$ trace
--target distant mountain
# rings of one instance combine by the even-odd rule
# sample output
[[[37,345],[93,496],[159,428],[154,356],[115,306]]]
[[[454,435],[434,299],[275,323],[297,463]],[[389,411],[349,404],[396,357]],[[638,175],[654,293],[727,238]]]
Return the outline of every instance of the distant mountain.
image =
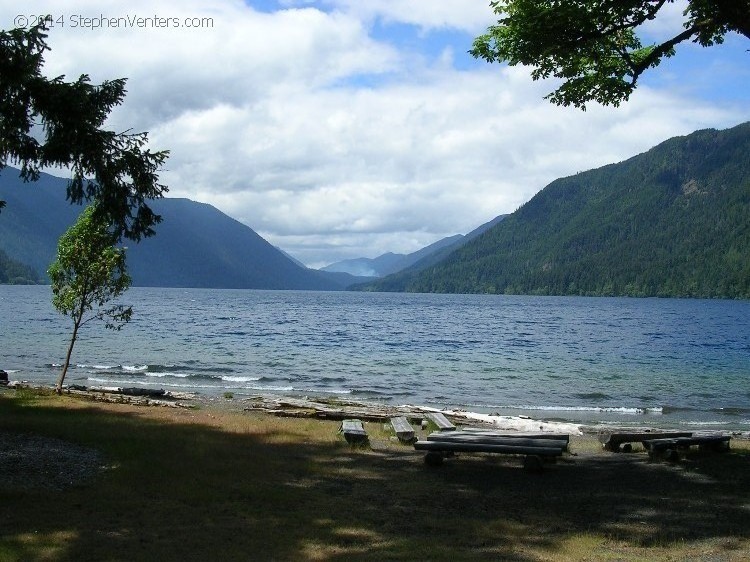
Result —
[[[667,141],[632,159],[554,181],[513,214],[432,266],[383,278],[368,285],[367,290],[481,293],[657,296],[716,298],[750,298],[750,122],[725,131],[705,130]]]
[[[46,282],[44,278],[31,267],[9,257],[5,252],[0,249],[0,284],[40,284]]]
[[[382,277],[401,270],[411,265],[426,255],[433,252],[452,245],[458,240],[462,239],[463,235],[456,235],[438,241],[411,254],[398,254],[390,252],[381,255],[375,258],[357,258],[340,261],[321,268],[321,271],[334,272],[343,272],[363,277]]]
[[[355,281],[350,277],[334,277],[296,264],[251,229],[208,205],[184,199],[166,199],[153,201],[152,208],[165,219],[156,228],[156,236],[145,239],[138,244],[126,240],[128,269],[135,285],[146,286],[277,289],[338,290]],[[37,183],[25,184],[19,179],[17,169],[5,168],[0,174],[0,198],[8,202],[0,214],[0,247],[10,258],[28,265],[42,275],[55,257],[58,238],[75,220],[82,208],[65,202],[67,180],[44,174]]]
[[[409,254],[397,254],[389,252],[374,258],[358,258],[340,261],[322,268],[321,271],[334,272],[343,272],[364,277],[376,278],[385,276],[411,268],[416,264],[428,259],[438,261],[463,244],[477,236],[504,218],[507,215],[501,215],[466,235],[459,234],[444,238],[419,250]]]
[[[438,263],[443,260],[454,251],[482,234],[506,218],[508,214],[504,214],[496,217],[490,221],[481,225],[464,236],[454,244],[423,255],[414,263],[400,272],[398,274],[410,275],[430,267]]]

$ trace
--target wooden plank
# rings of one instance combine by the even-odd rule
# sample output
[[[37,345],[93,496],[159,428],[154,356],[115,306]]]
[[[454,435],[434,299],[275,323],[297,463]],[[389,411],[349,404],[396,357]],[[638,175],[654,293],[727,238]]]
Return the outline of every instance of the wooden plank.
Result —
[[[456,443],[468,443],[494,445],[508,445],[530,447],[547,447],[567,449],[567,441],[550,439],[534,439],[499,436],[491,436],[464,434],[457,432],[436,432],[429,435],[426,439],[433,442]]]
[[[415,439],[415,431],[406,418],[407,417],[395,417],[390,419],[391,426],[399,440],[406,443],[412,443]]]
[[[344,437],[348,443],[353,444],[367,442],[368,436],[360,419],[348,419],[342,421],[340,432],[343,433]]]
[[[442,412],[430,412],[424,416],[429,420],[441,431],[451,431],[456,430],[456,426],[449,421]]]
[[[610,432],[600,433],[599,439],[605,450],[615,451],[619,450],[620,446],[625,443],[640,442],[648,440],[667,438],[688,437],[692,436],[692,432],[665,431],[663,432]]]
[[[732,436],[719,434],[705,435],[688,437],[662,438],[654,439],[643,441],[644,447],[651,453],[663,451],[670,449],[688,448],[695,445],[702,446],[710,446],[720,450],[728,448],[729,442]]]
[[[508,431],[501,431],[483,428],[463,427],[456,432],[463,433],[471,433],[477,435],[483,435],[497,437],[519,438],[530,439],[544,439],[564,441],[565,443],[569,443],[570,439],[570,434],[524,432]]]
[[[532,455],[548,457],[555,457],[560,456],[564,453],[562,447],[536,447],[509,445],[478,443],[454,442],[449,442],[418,440],[414,445],[416,450],[448,452],[474,452],[503,454],[526,455]]]

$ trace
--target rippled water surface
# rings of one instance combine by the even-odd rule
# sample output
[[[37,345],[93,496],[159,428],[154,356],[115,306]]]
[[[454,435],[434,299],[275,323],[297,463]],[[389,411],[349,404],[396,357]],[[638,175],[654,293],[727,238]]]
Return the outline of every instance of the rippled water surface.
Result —
[[[131,288],[123,300],[134,307],[133,321],[117,333],[105,329],[101,323],[85,326],[75,347],[69,384],[154,387],[217,394],[231,390],[236,396],[270,393],[297,395],[331,395],[392,403],[407,403],[588,422],[675,425],[691,424],[750,429],[750,302],[697,300],[252,291]],[[53,384],[63,360],[70,332],[70,320],[53,311],[50,287],[0,286],[0,368],[11,372],[11,378]]]

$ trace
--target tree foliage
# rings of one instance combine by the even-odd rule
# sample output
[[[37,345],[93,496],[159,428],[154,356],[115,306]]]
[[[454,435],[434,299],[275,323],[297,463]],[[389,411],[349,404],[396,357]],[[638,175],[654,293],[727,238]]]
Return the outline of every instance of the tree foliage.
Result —
[[[116,247],[117,235],[101,218],[101,214],[97,212],[97,204],[92,204],[85,209],[74,225],[69,228],[59,241],[56,261],[50,266],[48,273],[52,283],[53,305],[61,313],[71,317],[73,324],[72,336],[62,371],[57,383],[57,389],[60,393],[69,364],[71,354],[81,326],[93,320],[104,320],[107,328],[118,330],[131,319],[132,309],[123,305],[110,305],[111,301],[122,294],[130,286],[131,280],[125,269],[125,249]]]
[[[118,238],[126,237],[135,240],[153,234],[153,226],[161,220],[149,207],[145,200],[161,197],[168,189],[158,181],[158,172],[168,156],[168,151],[152,152],[148,147],[148,133],[116,132],[104,129],[104,122],[113,108],[122,103],[125,96],[125,79],[106,81],[98,86],[91,83],[88,75],[81,75],[75,82],[66,82],[63,76],[50,79],[42,75],[44,54],[48,49],[44,24],[26,29],[0,30],[0,170],[10,163],[19,164],[24,181],[36,181],[43,167],[70,167],[72,176],[66,195],[73,204],[97,199],[96,212],[105,223],[113,225]]]
[[[674,0],[502,0],[489,2],[499,19],[497,24],[489,27],[486,33],[476,38],[470,53],[489,62],[507,62],[511,65],[520,64],[533,67],[532,76],[534,80],[551,77],[563,79],[562,85],[546,97],[558,105],[572,105],[585,109],[586,102],[595,101],[616,106],[627,100],[636,87],[639,77],[646,71],[657,66],[663,59],[675,55],[675,45],[690,40],[706,47],[721,43],[728,32],[737,32],[750,39],[750,0],[689,0],[684,15],[683,30],[659,44],[643,45],[635,30],[657,17],[661,10]]]

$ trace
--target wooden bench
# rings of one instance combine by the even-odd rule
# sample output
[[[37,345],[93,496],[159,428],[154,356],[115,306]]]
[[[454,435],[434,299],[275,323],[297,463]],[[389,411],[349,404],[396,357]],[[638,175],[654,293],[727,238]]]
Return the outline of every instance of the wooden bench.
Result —
[[[347,419],[342,421],[339,432],[342,433],[346,441],[350,444],[362,444],[368,442],[368,436],[360,419]]]
[[[536,439],[550,439],[564,442],[566,446],[569,444],[570,438],[569,434],[561,434],[541,432],[520,432],[516,431],[508,432],[484,428],[464,427],[460,431],[466,434],[470,433],[478,435],[513,438]]]
[[[411,444],[416,440],[415,431],[414,429],[405,417],[395,417],[390,419],[391,425],[396,435],[401,442]]]
[[[668,460],[675,461],[679,459],[679,451],[687,451],[693,446],[697,446],[702,450],[724,452],[729,450],[729,443],[732,436],[721,434],[710,434],[694,435],[686,437],[658,438],[644,441],[643,444],[647,451],[650,457],[662,456]]]
[[[447,419],[443,413],[437,412],[426,413],[425,417],[437,427],[439,431],[452,431],[456,430],[456,426]]]
[[[456,431],[448,433],[440,432],[433,433],[426,437],[427,441],[447,443],[499,444],[534,448],[537,447],[543,447],[560,448],[567,451],[568,441],[564,439],[555,439],[553,435],[548,438],[528,437],[501,434],[493,435],[489,435],[473,433],[466,433],[462,431]]]
[[[641,431],[637,432],[626,432],[600,433],[599,440],[602,444],[604,449],[613,452],[630,452],[632,449],[631,443],[638,442],[642,443],[647,440],[671,438],[691,437],[693,432],[679,432],[675,431],[657,432],[648,432]]]
[[[413,444],[416,450],[426,451],[425,464],[437,466],[441,464],[446,456],[458,452],[503,454],[524,456],[524,469],[537,471],[541,470],[543,465],[543,459],[552,460],[562,455],[567,448],[569,437],[556,439],[554,434],[546,438],[524,437],[495,434],[487,434],[471,431],[434,432],[424,440],[419,440]]]

